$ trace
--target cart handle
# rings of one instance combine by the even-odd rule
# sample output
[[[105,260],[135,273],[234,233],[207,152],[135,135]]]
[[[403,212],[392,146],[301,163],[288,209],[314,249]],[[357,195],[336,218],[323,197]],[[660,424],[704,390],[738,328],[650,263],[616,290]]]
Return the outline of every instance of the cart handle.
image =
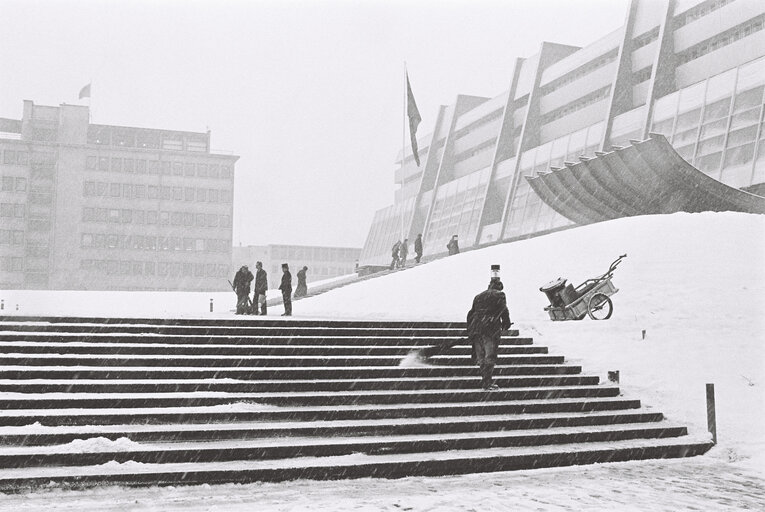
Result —
[[[579,288],[591,283],[596,283],[604,280],[613,277],[613,273],[616,268],[621,262],[621,260],[627,257],[627,254],[620,255],[614,262],[611,263],[608,271],[602,275],[598,277],[589,279],[584,282]]]

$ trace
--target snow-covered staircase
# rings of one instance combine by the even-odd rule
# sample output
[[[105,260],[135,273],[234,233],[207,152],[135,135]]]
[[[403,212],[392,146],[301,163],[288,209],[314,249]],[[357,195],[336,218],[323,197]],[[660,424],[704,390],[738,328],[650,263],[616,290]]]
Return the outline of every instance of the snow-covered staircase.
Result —
[[[0,317],[0,492],[47,485],[86,486],[102,484],[155,485],[344,478],[458,474],[702,454],[712,446],[708,440],[689,437],[684,426],[668,423],[659,412],[644,409],[638,399],[622,397],[617,386],[600,383],[598,377],[582,375],[580,368],[513,332],[503,340],[494,379],[502,389],[494,392],[482,391],[467,341],[430,360],[428,365],[399,366],[413,349],[464,337],[464,323],[315,321],[294,319],[189,320]]]

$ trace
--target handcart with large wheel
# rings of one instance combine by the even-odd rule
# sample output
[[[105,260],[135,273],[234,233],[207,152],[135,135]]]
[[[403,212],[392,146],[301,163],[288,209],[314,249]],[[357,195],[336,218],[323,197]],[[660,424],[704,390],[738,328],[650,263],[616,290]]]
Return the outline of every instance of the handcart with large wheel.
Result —
[[[601,276],[587,280],[575,288],[563,278],[559,278],[544,285],[540,289],[549,299],[550,305],[544,308],[553,321],[574,320],[580,320],[587,316],[594,320],[605,320],[611,317],[613,310],[613,303],[609,297],[619,291],[613,284],[611,280],[614,271],[626,254],[624,254],[612,262],[607,272]]]

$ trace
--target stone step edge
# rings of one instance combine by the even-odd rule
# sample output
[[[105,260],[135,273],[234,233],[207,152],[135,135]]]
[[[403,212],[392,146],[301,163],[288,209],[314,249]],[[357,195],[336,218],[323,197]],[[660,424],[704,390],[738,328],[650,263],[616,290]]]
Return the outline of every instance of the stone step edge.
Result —
[[[662,421],[650,422],[543,428],[516,430],[490,430],[474,432],[448,432],[429,434],[359,434],[344,436],[302,436],[209,440],[170,442],[142,442],[128,441],[124,437],[112,444],[121,446],[114,450],[105,449],[102,438],[86,438],[63,444],[31,446],[0,446],[0,467],[7,468],[6,461],[34,457],[67,457],[73,459],[89,456],[108,462],[114,460],[120,462],[134,461],[142,455],[153,454],[164,456],[175,454],[196,455],[222,455],[225,450],[229,461],[254,459],[247,451],[262,451],[294,450],[283,455],[271,454],[270,459],[316,456],[337,456],[339,453],[326,454],[334,449],[342,451],[344,456],[356,453],[383,454],[395,447],[417,447],[409,453],[437,452],[456,449],[454,443],[492,443],[486,446],[463,449],[476,449],[500,447],[541,446],[552,444],[563,444],[604,442],[603,437],[622,436],[619,440],[630,439],[662,439],[687,435],[687,427]],[[87,441],[95,441],[103,444],[97,449],[88,449]],[[325,455],[306,454],[311,450],[321,451]],[[91,462],[74,464],[80,466],[93,465]]]
[[[461,410],[470,411],[476,409],[541,409],[576,407],[586,413],[598,411],[632,411],[642,408],[641,401],[633,398],[611,397],[587,397],[583,398],[564,398],[471,402],[450,402],[403,404],[364,404],[321,406],[303,406],[281,407],[248,402],[237,402],[213,406],[182,406],[168,407],[122,408],[115,412],[114,408],[73,409],[69,408],[53,409],[11,409],[0,411],[0,422],[5,426],[25,426],[48,419],[66,418],[110,419],[119,417],[126,418],[133,417],[137,419],[165,417],[182,417],[187,420],[195,418],[248,417],[288,417],[292,415],[323,415],[354,416],[355,414],[386,413],[395,415],[388,417],[396,418],[395,414],[405,412],[419,412],[421,417],[432,413],[439,417],[448,415],[441,413]],[[545,414],[533,411],[513,414]],[[574,412],[570,409],[559,412],[562,414]],[[17,425],[9,425],[14,421]],[[191,424],[196,422],[186,421]]]
[[[659,418],[654,420],[624,421],[606,424],[641,423],[648,421],[662,421],[663,413],[640,408],[630,409],[583,412],[500,414],[425,416],[399,418],[367,419],[260,421],[229,422],[198,424],[192,423],[130,424],[61,426],[49,427],[30,424],[18,426],[0,426],[0,437],[4,440],[14,436],[26,436],[30,437],[63,435],[70,436],[103,437],[136,434],[143,434],[177,432],[228,431],[269,432],[296,429],[347,429],[371,427],[388,428],[386,427],[448,425],[470,425],[478,423],[494,423],[504,421],[509,423],[591,420],[641,418]],[[516,426],[506,430],[526,430],[533,427]],[[0,442],[0,449],[13,443]],[[600,425],[605,423],[593,423]]]
[[[700,455],[712,448],[712,443],[705,437],[684,436],[680,438],[655,439],[648,443],[635,440],[603,443],[543,446],[509,450],[502,448],[478,450],[435,452],[424,454],[325,457],[322,461],[315,458],[284,459],[275,461],[236,461],[232,463],[136,464],[104,464],[99,466],[39,468],[35,471],[0,470],[0,491],[13,492],[45,486],[51,484],[74,488],[82,488],[105,484],[115,484],[131,486],[208,484],[224,483],[273,482],[301,479],[323,480],[328,479],[373,477],[380,478],[399,478],[409,476],[437,476],[505,471],[660,458],[675,458]]]

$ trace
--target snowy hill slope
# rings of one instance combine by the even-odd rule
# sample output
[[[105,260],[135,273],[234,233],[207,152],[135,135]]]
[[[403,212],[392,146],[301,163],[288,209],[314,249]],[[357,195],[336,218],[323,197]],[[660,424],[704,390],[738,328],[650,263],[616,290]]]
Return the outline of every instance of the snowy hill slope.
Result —
[[[744,459],[765,472],[765,216],[730,213],[704,213],[626,218],[578,228],[538,238],[465,253],[402,272],[343,288],[297,303],[299,315],[406,319],[463,320],[474,296],[487,286],[490,264],[500,263],[512,319],[523,334],[535,336],[535,341],[583,366],[585,373],[596,373],[605,378],[607,370],[620,370],[623,390],[664,412],[670,419],[689,424],[698,433],[706,430],[705,382],[716,384],[719,445],[712,453],[733,460]],[[613,282],[620,291],[613,296],[614,314],[609,321],[552,322],[543,309],[548,300],[538,287],[557,277],[565,277],[575,286],[606,271],[610,262],[623,253],[629,254],[615,272]]]

